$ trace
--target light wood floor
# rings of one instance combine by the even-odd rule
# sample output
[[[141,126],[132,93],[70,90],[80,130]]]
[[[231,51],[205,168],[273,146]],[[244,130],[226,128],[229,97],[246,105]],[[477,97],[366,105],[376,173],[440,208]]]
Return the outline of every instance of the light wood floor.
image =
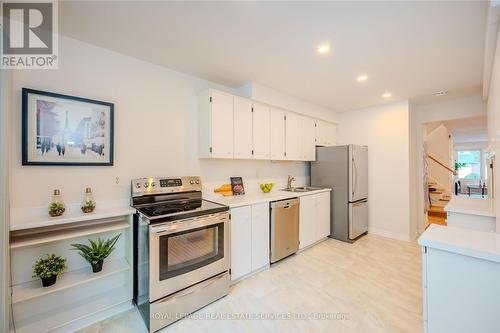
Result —
[[[206,307],[200,311],[207,314],[244,313],[258,314],[263,313],[275,314],[287,312],[301,314],[327,313],[346,314],[345,319],[331,320],[191,320],[184,319],[159,332],[165,333],[172,332],[259,332],[357,332],[361,333],[394,332],[423,332],[422,310],[421,256],[419,247],[414,243],[399,241],[372,235],[366,235],[353,244],[349,244],[329,239],[303,252],[291,257],[264,271],[233,286],[228,296]],[[79,333],[98,333],[102,332],[137,333],[147,332],[138,312],[134,310],[85,329]]]

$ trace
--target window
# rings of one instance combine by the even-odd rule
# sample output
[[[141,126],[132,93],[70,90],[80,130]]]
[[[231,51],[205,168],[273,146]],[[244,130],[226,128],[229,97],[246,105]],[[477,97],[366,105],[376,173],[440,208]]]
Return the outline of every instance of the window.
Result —
[[[477,180],[481,179],[481,150],[464,150],[462,151],[457,151],[457,162],[459,167],[458,172],[458,177],[462,179],[470,179]]]

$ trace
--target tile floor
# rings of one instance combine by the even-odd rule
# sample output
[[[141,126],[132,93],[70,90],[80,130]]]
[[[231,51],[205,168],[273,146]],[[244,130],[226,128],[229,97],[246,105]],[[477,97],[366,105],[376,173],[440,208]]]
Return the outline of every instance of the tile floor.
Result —
[[[229,295],[200,310],[200,314],[232,314],[239,313],[262,314],[279,314],[286,313],[297,314],[301,316],[318,313],[333,313],[336,320],[298,319],[292,320],[216,320],[184,319],[160,331],[162,333],[179,332],[257,332],[261,333],[268,332],[357,332],[361,333],[394,332],[423,332],[422,313],[421,258],[420,250],[417,244],[389,239],[372,235],[366,235],[353,244],[349,244],[329,239],[314,246],[275,265],[270,269],[259,273],[232,286]],[[141,333],[147,331],[138,312],[133,310],[82,330],[78,333]]]

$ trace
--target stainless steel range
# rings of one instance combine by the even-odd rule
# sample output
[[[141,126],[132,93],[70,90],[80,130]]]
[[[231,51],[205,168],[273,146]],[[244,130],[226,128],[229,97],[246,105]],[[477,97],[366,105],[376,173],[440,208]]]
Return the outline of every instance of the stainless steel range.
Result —
[[[134,300],[144,319],[150,332],[154,332],[170,324],[188,314],[228,294],[229,288],[229,223],[230,219],[228,207],[202,199],[202,185],[199,177],[175,177],[171,178],[141,178],[132,181],[132,206],[137,209],[134,219]]]

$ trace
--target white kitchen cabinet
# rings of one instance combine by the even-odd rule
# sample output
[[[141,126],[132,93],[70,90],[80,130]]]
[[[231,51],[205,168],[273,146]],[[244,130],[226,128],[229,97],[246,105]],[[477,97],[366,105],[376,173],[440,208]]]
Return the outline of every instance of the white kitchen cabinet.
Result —
[[[199,155],[203,158],[234,158],[233,150],[234,140],[233,135],[234,131],[233,114],[234,100],[233,95],[213,90],[209,90],[200,95],[199,120],[200,133],[199,134]]]
[[[251,272],[252,268],[251,264],[252,258],[252,236],[251,238],[252,230],[252,206],[245,206],[231,209],[231,220],[230,224],[231,236],[231,249],[230,253],[231,259],[231,279],[234,280],[239,278]]]
[[[234,97],[234,159],[252,159],[253,140],[252,111],[253,104],[251,100],[239,97]]]
[[[269,202],[234,208],[231,208],[231,280],[236,280],[269,264],[269,241],[270,237],[269,212]]]
[[[332,123],[327,123],[326,130],[327,128],[326,137],[326,146],[332,146],[336,145],[336,133],[337,125]]]
[[[300,136],[300,145],[301,149],[300,156],[300,160],[305,161],[314,161],[316,152],[315,147],[315,119],[303,116],[299,116],[300,132],[299,130]]]
[[[270,108],[265,105],[257,103],[253,103],[253,159],[259,159],[270,160],[270,150],[271,146],[270,139],[271,134],[270,117]]]
[[[326,146],[327,139],[326,138],[327,128],[327,123],[324,121],[320,120],[316,120],[315,135],[315,144],[318,146]]]
[[[429,247],[423,247],[423,275],[424,331],[430,333],[453,332],[461,333],[476,332],[500,332],[500,318],[498,314],[498,300],[500,296],[500,288],[498,282],[500,278],[500,262],[481,258]]]
[[[286,160],[302,160],[301,135],[301,126],[300,121],[302,117],[300,115],[290,112],[286,112],[285,117],[285,150]]]
[[[336,144],[336,125],[322,120],[316,120],[316,146],[332,146]]]
[[[298,249],[302,249],[311,245],[330,235],[330,192],[323,192],[315,194],[300,196],[300,205],[299,238],[300,243]]]
[[[285,111],[244,98],[215,90],[209,89],[200,95],[199,110],[199,158],[251,159],[272,160],[315,161],[315,145],[334,145],[336,125],[322,121],[290,111]]]
[[[316,195],[309,195],[307,196],[301,196],[300,199],[299,226],[299,249],[302,249],[316,242],[317,234],[316,211]]]
[[[323,192],[316,195],[316,199],[317,225],[317,239],[319,240],[330,235],[331,233],[330,208],[331,207],[330,200],[330,192]]]
[[[269,264],[270,240],[270,215],[269,202],[257,204],[252,205],[252,230],[251,234],[252,238],[252,258],[251,262],[252,270],[256,270]]]
[[[285,160],[285,112],[282,110],[274,108],[270,108],[270,160]]]

